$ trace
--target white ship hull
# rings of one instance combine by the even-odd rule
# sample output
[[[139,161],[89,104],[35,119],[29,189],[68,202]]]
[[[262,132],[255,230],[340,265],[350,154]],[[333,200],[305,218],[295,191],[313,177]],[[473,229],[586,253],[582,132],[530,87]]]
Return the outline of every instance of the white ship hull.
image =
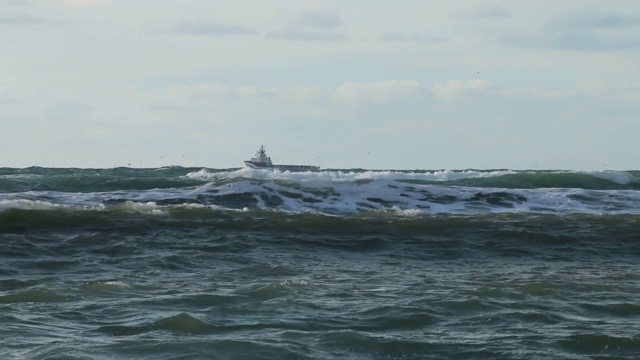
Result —
[[[267,156],[265,151],[264,146],[261,146],[253,157],[249,160],[245,160],[244,162],[247,167],[255,169],[270,169],[292,171],[311,171],[318,170],[321,168],[319,166],[309,165],[277,165],[272,163],[271,159]]]
[[[246,166],[255,169],[274,169],[278,170],[301,171],[308,171],[319,170],[320,168],[319,166],[307,165],[281,165],[269,164],[251,161],[244,161]]]

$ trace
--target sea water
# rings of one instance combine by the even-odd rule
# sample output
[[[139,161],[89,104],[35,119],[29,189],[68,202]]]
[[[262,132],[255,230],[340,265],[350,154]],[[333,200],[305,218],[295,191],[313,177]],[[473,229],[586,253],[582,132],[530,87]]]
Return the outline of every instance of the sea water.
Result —
[[[168,167],[155,169],[102,169],[0,168],[0,359],[595,359],[639,359],[640,355],[640,171],[598,171],[434,170],[388,171],[341,169],[306,172]]]

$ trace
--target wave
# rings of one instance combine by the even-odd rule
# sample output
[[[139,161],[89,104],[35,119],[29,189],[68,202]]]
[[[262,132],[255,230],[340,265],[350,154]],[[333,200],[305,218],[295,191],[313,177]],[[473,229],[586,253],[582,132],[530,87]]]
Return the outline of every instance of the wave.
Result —
[[[148,324],[138,325],[109,325],[100,327],[98,331],[106,333],[113,336],[124,336],[137,335],[155,331],[164,331],[194,335],[211,333],[218,330],[218,326],[211,324],[185,313],[182,313],[177,315],[161,319]]]
[[[300,172],[257,170],[247,168],[214,170],[172,167],[159,169],[114,169],[102,170],[103,174],[91,175],[96,169],[33,170],[29,172],[0,172],[0,180],[14,184],[8,188],[24,188],[24,191],[0,191],[0,213],[12,210],[25,210],[47,212],[101,212],[127,214],[134,213],[160,216],[211,211],[275,211],[288,214],[320,214],[328,216],[352,216],[365,213],[380,212],[406,217],[441,214],[475,215],[486,213],[597,214],[603,215],[640,214],[639,171],[617,172],[607,171],[591,172],[484,170],[401,171],[341,170]],[[66,184],[63,189],[56,189],[60,181]]]
[[[616,191],[604,191],[573,189],[541,190],[488,189],[464,187],[446,187],[430,185],[410,185],[393,182],[380,181],[356,185],[350,184],[336,185],[330,188],[303,187],[269,181],[263,182],[245,180],[220,186],[206,186],[186,190],[174,189],[164,192],[154,191],[133,193],[73,195],[55,193],[31,194],[25,198],[17,196],[7,199],[0,199],[0,212],[11,210],[27,210],[49,212],[109,212],[166,215],[187,211],[200,212],[204,210],[223,211],[245,211],[270,210],[293,214],[310,213],[338,216],[350,216],[361,213],[384,212],[400,216],[410,216],[442,214],[527,213],[569,214],[574,213],[607,215],[624,214],[640,214],[640,193],[626,190]]]
[[[635,174],[628,172],[600,171],[588,172],[562,172],[555,171],[551,172],[519,172],[483,178],[478,177],[474,178],[467,178],[456,181],[455,184],[482,187],[526,188],[528,189],[537,188],[569,188],[595,190],[636,189],[640,189],[640,178]]]
[[[110,169],[76,169],[72,168],[58,169],[33,167],[24,169],[0,169],[0,192],[49,191],[72,192],[99,192],[123,190],[138,190],[171,188],[195,185],[200,182],[191,180],[183,175],[188,172],[196,170],[178,167],[151,169],[116,168]]]
[[[50,290],[46,289],[30,289],[7,294],[0,294],[0,304],[32,303],[44,303],[66,301],[67,297]]]
[[[496,170],[413,170],[409,171],[397,170],[365,170],[361,169],[320,171],[295,172],[276,170],[259,170],[246,168],[224,171],[213,171],[204,169],[186,174],[186,178],[205,180],[219,180],[245,178],[269,180],[287,180],[314,184],[380,180],[389,180],[434,183],[463,184],[468,183],[474,186],[517,188],[555,187],[593,189],[621,189],[628,185],[632,188],[640,189],[640,171],[558,171],[554,170],[542,171],[522,171],[502,169]]]
[[[313,186],[328,186],[338,183],[363,182],[380,180],[399,181],[414,183],[469,186],[478,187],[523,188],[575,188],[595,190],[640,189],[640,171],[546,171],[497,169],[493,170],[380,170],[344,169],[298,172],[275,170],[259,170],[247,168],[231,169],[219,169],[168,167],[167,168],[147,169],[116,168],[110,169],[59,169],[37,168],[18,169],[0,168],[0,193],[36,191],[83,192],[104,192],[180,188],[199,185],[205,182],[232,182],[241,179],[288,181]]]

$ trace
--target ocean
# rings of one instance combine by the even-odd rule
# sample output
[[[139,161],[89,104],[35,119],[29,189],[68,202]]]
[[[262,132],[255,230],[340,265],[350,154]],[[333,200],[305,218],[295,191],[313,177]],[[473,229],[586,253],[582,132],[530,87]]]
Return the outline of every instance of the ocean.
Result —
[[[407,170],[331,169],[307,172],[169,167],[150,169],[0,168],[0,359],[573,359],[640,359],[640,171]]]

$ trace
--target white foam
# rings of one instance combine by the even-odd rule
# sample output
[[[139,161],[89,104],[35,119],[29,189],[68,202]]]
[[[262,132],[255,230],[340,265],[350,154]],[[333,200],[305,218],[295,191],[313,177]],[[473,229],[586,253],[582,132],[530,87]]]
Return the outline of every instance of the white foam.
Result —
[[[144,203],[129,201],[124,202],[124,207],[128,210],[136,212],[145,214],[158,215],[163,215],[167,214],[166,211],[159,206],[154,202],[148,202]]]
[[[479,188],[413,184],[409,185],[389,180],[379,180],[364,184],[346,183],[333,185],[332,195],[320,197],[304,189],[294,190],[272,183],[264,184],[274,191],[276,196],[280,196],[282,204],[277,208],[282,211],[299,212],[315,212],[327,214],[353,214],[363,211],[386,211],[391,210],[402,216],[415,216],[419,214],[434,214],[443,213],[454,214],[509,213],[529,212],[540,213],[583,213],[587,214],[618,213],[640,213],[640,193],[633,191],[602,191],[578,189],[519,189]],[[280,189],[297,195],[292,197],[281,194]],[[305,197],[320,200],[316,202],[303,201]],[[603,208],[603,203],[611,204],[609,209]],[[262,202],[259,207],[265,206]]]
[[[60,204],[55,204],[50,202],[37,200],[17,199],[2,199],[0,202],[0,210],[16,209],[23,210],[49,210],[58,209],[64,206]]]
[[[98,282],[100,283],[109,286],[111,286],[119,288],[129,288],[132,286],[127,283],[123,281],[117,280],[110,280],[112,281],[108,281]]]
[[[206,180],[214,178],[210,172],[205,169],[202,169],[196,172],[191,172],[185,175],[185,177],[193,179],[200,179],[198,180],[206,179]]]
[[[0,179],[10,179],[23,180],[27,180],[44,177],[44,175],[36,174],[30,174],[26,173],[28,174],[8,174],[0,175]]]
[[[192,179],[209,180],[217,180],[241,178],[269,180],[286,180],[298,182],[306,186],[325,187],[334,183],[370,180],[410,180],[442,182],[470,178],[482,178],[502,176],[516,173],[515,171],[507,170],[502,171],[447,170],[420,172],[410,171],[382,170],[353,171],[343,170],[319,171],[293,172],[289,171],[253,169],[245,167],[237,170],[216,172],[211,172],[205,169],[189,173],[185,176]]]
[[[403,209],[397,207],[397,206],[393,206],[393,211],[398,215],[405,217],[415,217],[417,216],[422,215],[426,212],[424,210],[416,209]]]
[[[310,285],[308,280],[300,279],[286,279],[281,282],[280,281],[280,285],[292,287],[299,287],[306,286]]]

